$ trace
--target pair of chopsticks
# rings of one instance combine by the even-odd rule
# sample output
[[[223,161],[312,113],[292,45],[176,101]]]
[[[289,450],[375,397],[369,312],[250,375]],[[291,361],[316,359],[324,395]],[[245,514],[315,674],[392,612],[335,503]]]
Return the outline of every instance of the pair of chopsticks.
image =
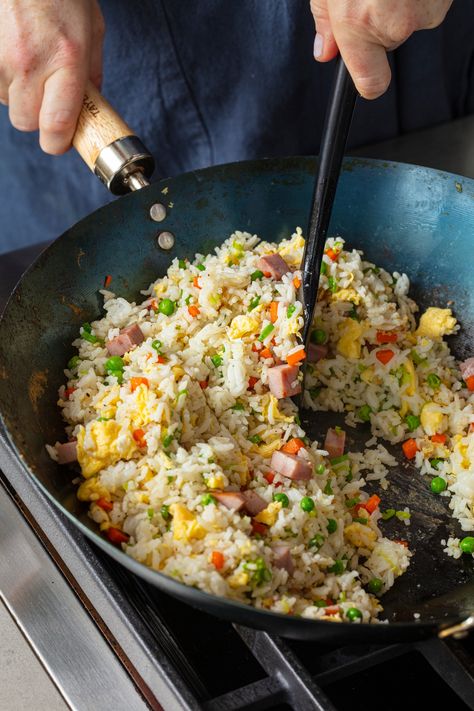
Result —
[[[343,156],[357,96],[356,88],[342,59],[339,57],[325,121],[320,152],[318,173],[316,179],[302,265],[302,289],[304,316],[303,342],[307,353],[315,307],[317,299],[321,266],[330,218],[337,187]]]

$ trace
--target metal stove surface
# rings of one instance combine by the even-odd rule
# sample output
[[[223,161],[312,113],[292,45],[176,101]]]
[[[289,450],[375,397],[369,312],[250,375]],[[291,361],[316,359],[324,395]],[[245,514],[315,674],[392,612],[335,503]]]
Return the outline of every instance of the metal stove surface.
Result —
[[[0,594],[70,707],[74,709],[196,709],[224,711],[235,709],[355,710],[365,708],[378,700],[386,711],[424,707],[459,709],[474,709],[474,639],[445,642],[435,639],[414,645],[334,647],[287,641],[223,622],[176,601],[144,583],[95,549],[43,496],[15,458],[0,432]],[[474,120],[467,119],[401,140],[398,145],[366,150],[367,154],[406,160],[415,146],[419,161],[442,168],[443,150],[453,171],[451,147],[474,137]],[[17,278],[39,251],[36,247],[0,257],[0,307]],[[436,155],[419,156],[424,134],[427,145],[436,147]],[[474,160],[458,167],[459,172],[474,175]],[[459,148],[459,158],[465,160],[467,152]]]

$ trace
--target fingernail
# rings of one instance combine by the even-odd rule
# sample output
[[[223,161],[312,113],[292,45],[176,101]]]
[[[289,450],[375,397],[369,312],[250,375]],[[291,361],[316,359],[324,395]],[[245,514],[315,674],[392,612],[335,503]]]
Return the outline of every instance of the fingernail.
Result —
[[[323,37],[321,34],[317,33],[315,37],[314,44],[314,51],[313,49],[315,59],[319,59],[321,56],[323,52],[323,46],[324,42]]]

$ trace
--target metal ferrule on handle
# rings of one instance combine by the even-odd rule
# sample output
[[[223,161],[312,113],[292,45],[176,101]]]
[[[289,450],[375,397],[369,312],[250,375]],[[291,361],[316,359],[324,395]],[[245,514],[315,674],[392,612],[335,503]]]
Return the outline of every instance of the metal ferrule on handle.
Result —
[[[153,159],[140,139],[136,136],[128,136],[118,139],[101,150],[95,162],[94,171],[97,176],[104,184],[110,192],[117,195],[146,186],[155,166]]]

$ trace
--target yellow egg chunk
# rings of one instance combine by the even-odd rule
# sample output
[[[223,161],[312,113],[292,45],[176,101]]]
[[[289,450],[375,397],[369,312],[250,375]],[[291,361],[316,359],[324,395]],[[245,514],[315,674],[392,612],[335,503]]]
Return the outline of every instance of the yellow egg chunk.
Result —
[[[207,487],[211,489],[220,489],[224,487],[225,486],[225,482],[223,476],[219,474],[208,477],[206,480]]]
[[[441,433],[445,431],[447,427],[447,417],[441,412],[436,402],[427,402],[423,407],[420,414],[420,418],[421,424],[425,432],[428,436],[432,436],[437,433]]]
[[[237,339],[249,334],[256,333],[259,329],[259,323],[257,320],[245,315],[239,315],[234,318],[231,323],[229,329],[228,334],[231,339]]]
[[[441,338],[445,335],[451,334],[457,322],[455,317],[453,317],[451,309],[443,309],[435,307],[429,307],[421,316],[418,328],[414,333],[418,336],[425,336],[433,340]]]
[[[270,526],[274,525],[278,517],[278,514],[282,507],[282,504],[279,502],[272,502],[262,511],[258,515],[254,517],[256,521],[264,524]]]
[[[174,540],[187,542],[193,539],[202,539],[206,535],[206,531],[199,523],[195,515],[182,504],[174,504],[169,507],[173,517],[172,527]]]
[[[137,444],[130,433],[121,434],[121,425],[113,420],[101,422],[96,421],[89,424],[87,428],[81,427],[77,437],[77,455],[83,476],[87,478],[96,474],[105,467],[114,464],[121,459],[129,460],[137,450]]]
[[[92,477],[81,483],[77,492],[77,496],[80,501],[95,501],[102,497],[106,497],[110,494],[107,489],[101,485],[97,477]]]
[[[405,371],[402,382],[400,416],[403,417],[409,412],[409,404],[404,395],[407,397],[412,397],[417,392],[418,382],[417,375],[412,360],[408,357],[404,364]]]
[[[294,421],[294,417],[290,416],[290,417],[284,415],[278,408],[278,399],[273,395],[267,392],[262,399],[262,416],[272,424],[279,421],[282,422],[290,423]]]
[[[258,446],[254,445],[251,450],[254,451],[264,458],[270,458],[274,452],[280,448],[282,444],[281,440],[282,439],[278,438],[273,441],[269,443],[262,444]]]
[[[301,233],[299,232],[285,245],[278,250],[279,254],[283,257],[289,266],[298,267],[301,262],[301,252],[304,248],[305,241]]]
[[[356,547],[362,547],[372,549],[377,539],[377,535],[375,531],[368,527],[367,525],[356,522],[344,527],[344,533],[345,537],[350,543]]]
[[[360,305],[361,297],[353,288],[343,288],[333,294],[331,298],[333,301],[350,302],[356,305]]]
[[[341,335],[337,345],[338,352],[345,357],[357,359],[360,358],[361,352],[361,338],[365,329],[362,324],[355,320],[347,317],[340,325]]]
[[[247,585],[249,581],[249,577],[248,573],[244,572],[235,573],[227,579],[229,586],[234,589],[241,587],[243,587]]]

